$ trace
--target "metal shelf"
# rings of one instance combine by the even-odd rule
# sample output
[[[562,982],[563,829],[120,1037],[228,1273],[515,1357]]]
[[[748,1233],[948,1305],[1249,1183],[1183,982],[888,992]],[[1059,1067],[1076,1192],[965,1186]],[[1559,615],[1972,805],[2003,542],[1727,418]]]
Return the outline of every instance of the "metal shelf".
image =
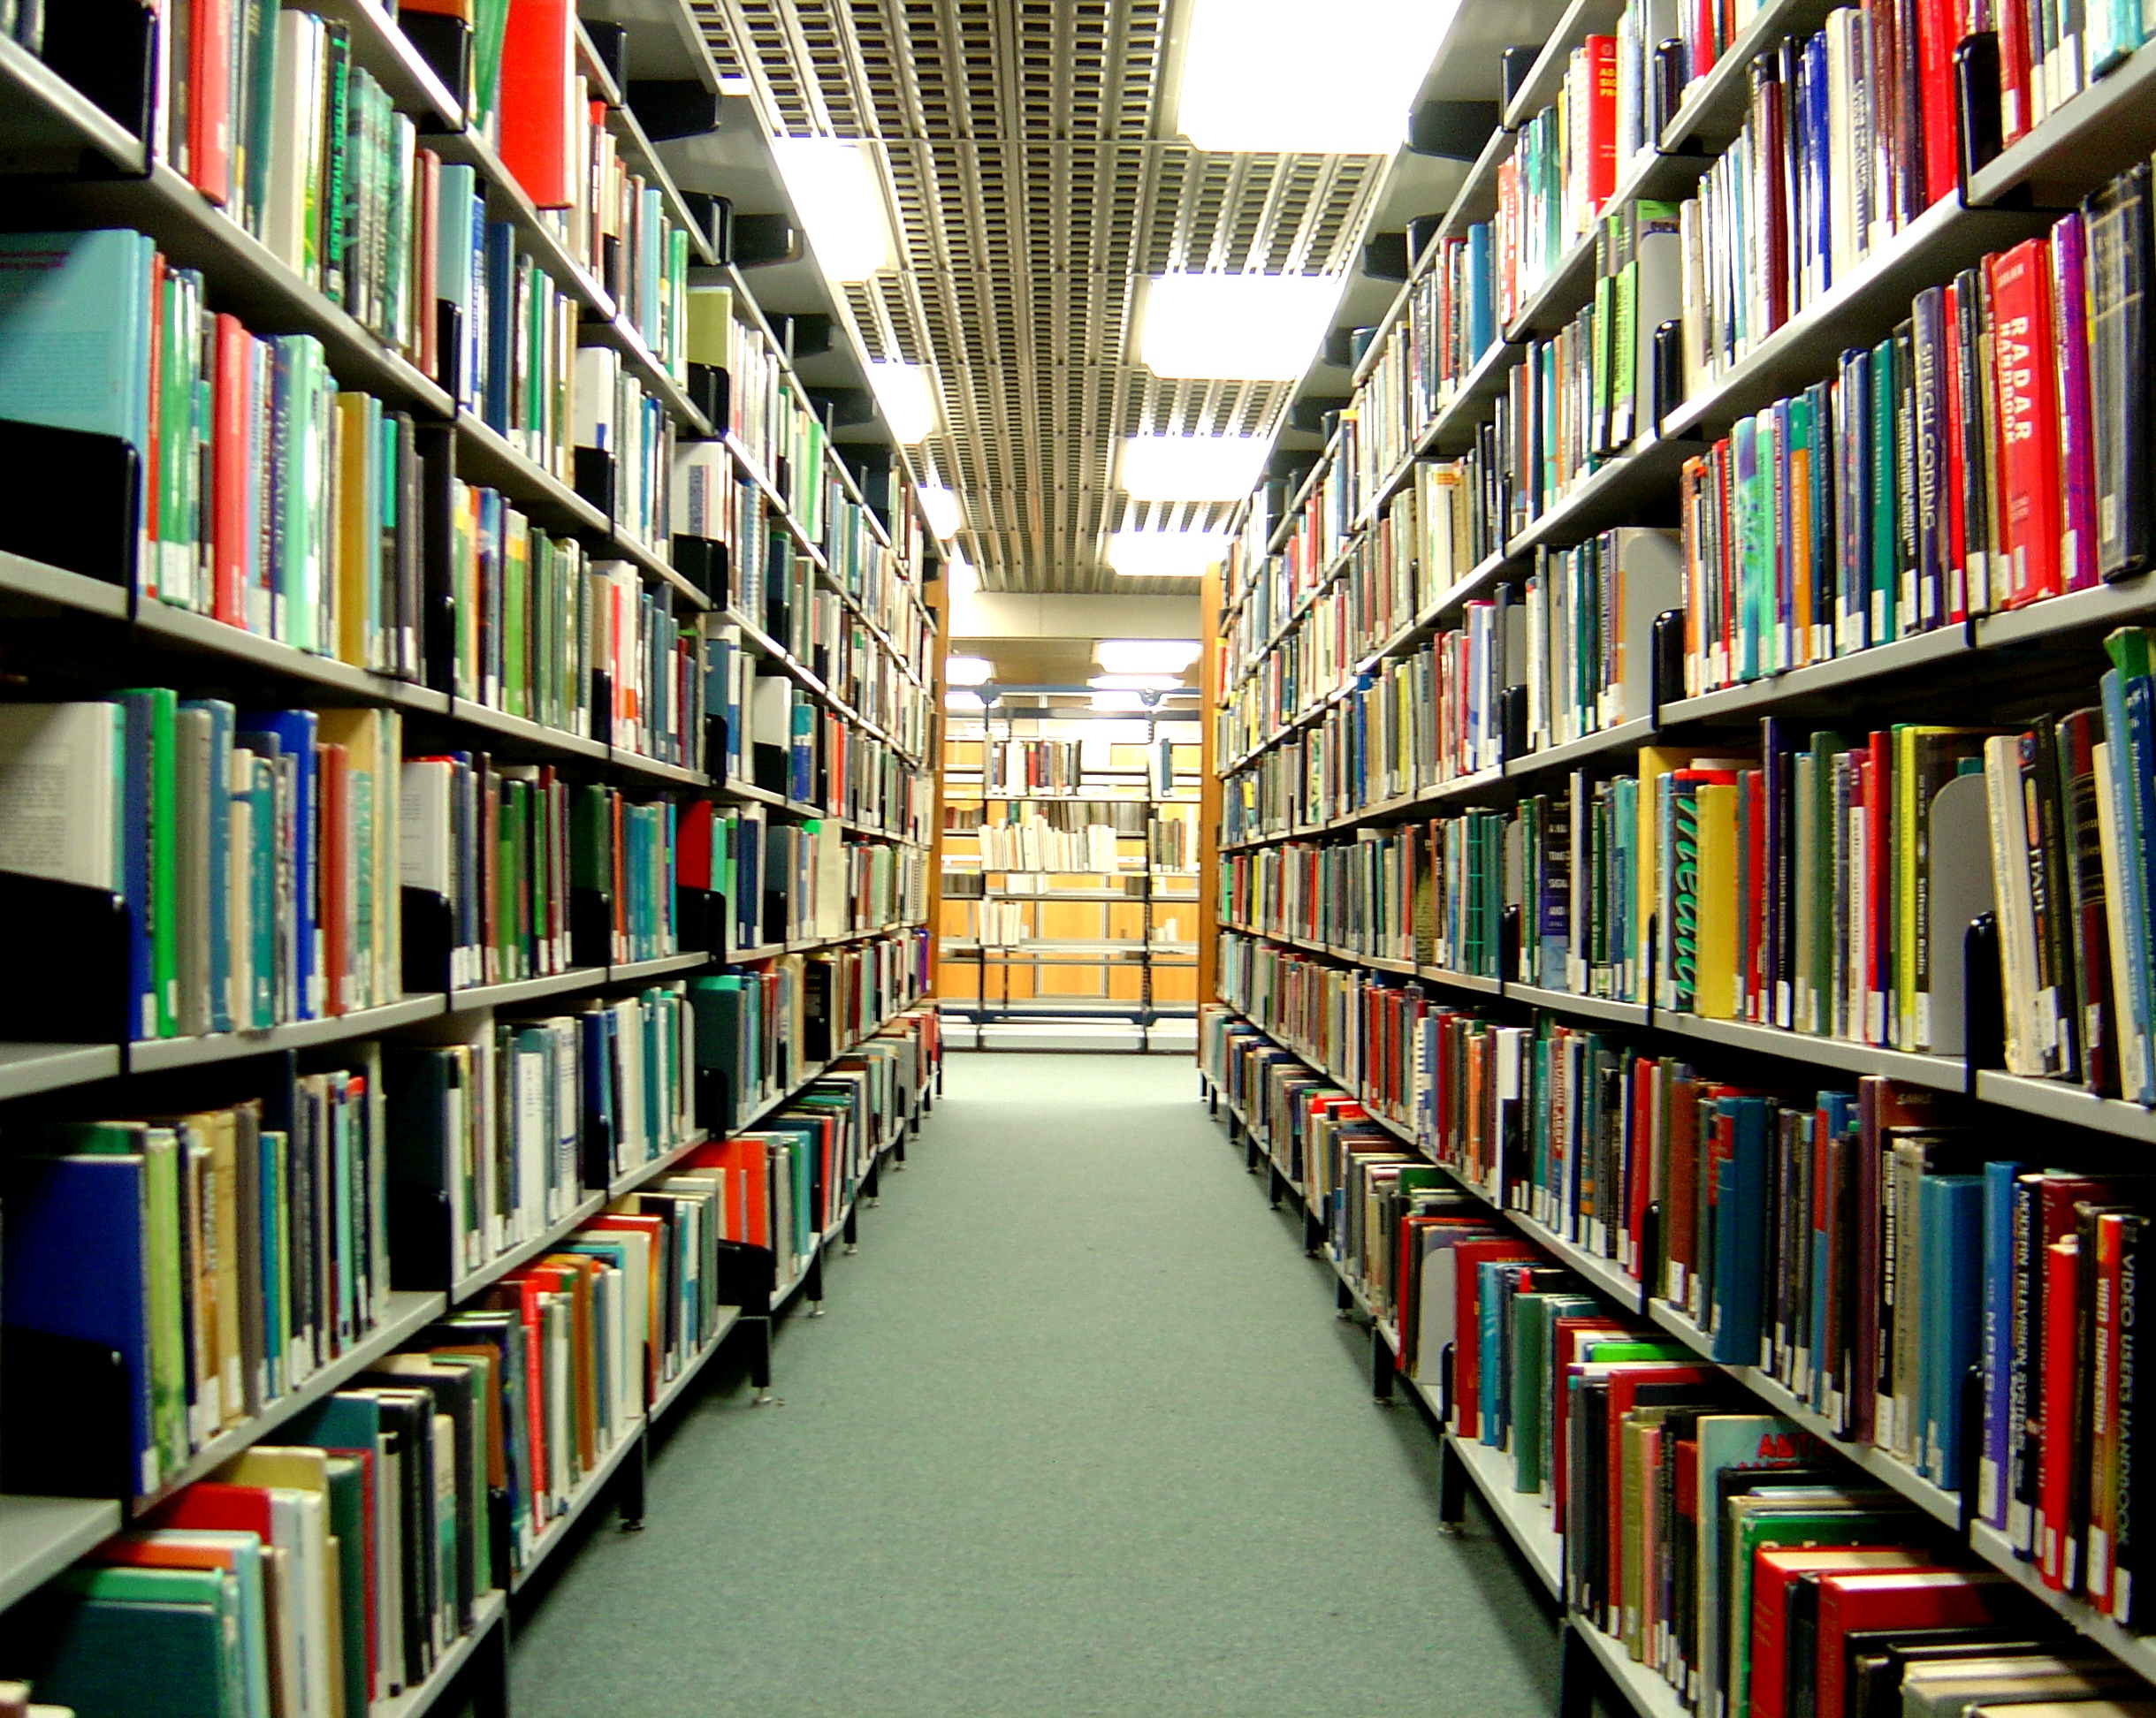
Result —
[[[5,1494],[0,1496],[0,1609],[14,1604],[121,1529],[120,1505],[115,1501]]]

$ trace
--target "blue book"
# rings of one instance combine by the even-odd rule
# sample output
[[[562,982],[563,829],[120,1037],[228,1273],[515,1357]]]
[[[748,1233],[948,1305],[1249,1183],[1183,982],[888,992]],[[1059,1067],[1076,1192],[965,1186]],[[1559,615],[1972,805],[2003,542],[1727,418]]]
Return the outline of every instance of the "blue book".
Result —
[[[1483,355],[1498,338],[1495,315],[1492,230],[1489,223],[1476,223],[1467,229],[1467,345],[1471,363]]]
[[[138,232],[110,229],[80,232],[0,233],[0,418],[118,437],[147,458],[149,443],[152,240]]]
[[[1832,234],[1828,188],[1832,181],[1825,34],[1812,34],[1802,50],[1801,81],[1804,174],[1809,186],[1804,206],[1811,219],[1810,243],[1815,254],[1815,279],[1820,292],[1832,285]]]
[[[292,930],[285,946],[290,964],[289,998],[295,1020],[318,1018],[322,1013],[321,977],[315,961],[316,905],[319,898],[317,824],[316,715],[310,710],[242,712],[238,718],[238,743],[263,756],[290,760],[292,802],[288,839],[278,849],[290,856],[291,870],[287,897],[283,903]]]
[[[482,263],[486,325],[483,331],[482,391],[478,397],[481,414],[487,424],[508,437],[513,424],[511,385],[516,342],[514,322],[516,259],[514,230],[507,223],[491,223],[485,227]]]
[[[1984,1166],[1980,1362],[1984,1374],[1982,1456],[1978,1481],[1978,1513],[1982,1520],[2003,1532],[2007,1517],[2006,1476],[2007,1466],[2013,1301],[2015,1285],[2014,1222],[2016,1178],[2027,1167],[2017,1161],[1993,1160]]]
[[[1507,1398],[1503,1385],[1503,1359],[1505,1349],[1505,1304],[1512,1279],[1508,1267],[1516,1261],[1482,1261],[1478,1266],[1477,1338],[1480,1352],[1478,1363],[1478,1434],[1481,1442],[1497,1448],[1504,1442],[1503,1410]]]
[[[1930,1175],[1923,1178],[1919,1195],[1924,1291],[1921,1311],[1920,1393],[1923,1407],[1920,1470],[1947,1491],[1957,1491],[1962,1482],[1962,1405],[1964,1378],[1978,1356],[1983,1304],[1986,1176]]]
[[[806,699],[796,699],[792,705],[792,718],[789,797],[804,802],[811,800],[813,794],[812,750],[819,708]]]
[[[119,892],[126,901],[129,1018],[133,1037],[144,1039],[160,1037],[158,1003],[153,971],[151,919],[151,787],[155,728],[154,692],[145,689],[120,694],[125,722],[125,749],[120,825],[122,863]]]
[[[1760,1365],[1763,1286],[1760,1266],[1764,1255],[1770,1105],[1761,1097],[1717,1098],[1717,1111],[1732,1121],[1732,1152],[1717,1166],[1713,1229],[1715,1266],[1710,1304],[1711,1358],[1721,1365]]]
[[[118,1355],[126,1380],[133,1487],[143,1494],[154,1490],[161,1476],[161,1437],[146,1288],[150,1277],[151,1176],[147,1155],[116,1152],[8,1159],[4,1166],[7,1245],[0,1253],[0,1292],[11,1326],[110,1349]],[[173,1420],[182,1411],[176,1398],[163,1406],[163,1442],[184,1441],[184,1426]]]

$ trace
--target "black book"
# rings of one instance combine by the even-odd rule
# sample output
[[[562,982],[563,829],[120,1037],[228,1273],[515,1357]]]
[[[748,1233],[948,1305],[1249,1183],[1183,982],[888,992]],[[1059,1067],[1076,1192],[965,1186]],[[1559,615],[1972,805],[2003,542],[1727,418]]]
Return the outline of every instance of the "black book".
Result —
[[[2145,570],[2152,564],[2151,468],[2152,350],[2148,284],[2152,264],[2152,169],[2144,160],[2093,194],[2084,205],[2089,301],[2089,361],[2097,531],[2096,560],[2101,576],[2110,581]]]

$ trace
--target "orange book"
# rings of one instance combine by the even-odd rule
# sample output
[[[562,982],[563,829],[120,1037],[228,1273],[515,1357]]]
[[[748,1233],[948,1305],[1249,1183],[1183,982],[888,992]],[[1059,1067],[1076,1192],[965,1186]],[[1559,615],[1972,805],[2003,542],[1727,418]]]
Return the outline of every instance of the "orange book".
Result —
[[[702,1145],[685,1160],[694,1167],[720,1168],[728,1172],[727,1239],[768,1249],[772,1246],[766,1164],[767,1148],[763,1139],[739,1137]]]

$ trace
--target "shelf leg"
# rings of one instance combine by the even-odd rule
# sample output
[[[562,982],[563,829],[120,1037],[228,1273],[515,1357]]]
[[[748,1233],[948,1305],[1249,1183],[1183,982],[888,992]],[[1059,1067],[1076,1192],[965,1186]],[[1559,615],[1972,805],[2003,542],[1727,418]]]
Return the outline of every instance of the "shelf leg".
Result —
[[[809,1266],[804,1288],[804,1296],[809,1306],[809,1318],[819,1318],[824,1315],[823,1291],[822,1252],[820,1247],[815,1250]]]
[[[844,1220],[842,1234],[845,1253],[851,1254],[857,1250],[857,1206],[849,1208]]]
[[[872,1206],[880,1203],[880,1174],[881,1159],[878,1159],[870,1165],[863,1182],[861,1195],[863,1202]]]
[[[1568,1619],[1560,1629],[1560,1662],[1556,1718],[1593,1718],[1599,1669],[1590,1650]]]
[[[1438,1509],[1440,1532],[1455,1537],[1461,1532],[1465,1517],[1466,1479],[1463,1463],[1450,1438],[1442,1438],[1440,1445]]]
[[[903,1170],[906,1166],[907,1158],[905,1136],[902,1133],[894,1143],[892,1150],[892,1166],[895,1171]]]
[[[1254,1131],[1246,1130],[1245,1138],[1246,1152],[1246,1167],[1249,1173],[1254,1175],[1259,1172],[1261,1154],[1258,1138]]]
[[[1304,1215],[1304,1246],[1306,1256],[1312,1257],[1322,1256],[1325,1236],[1324,1226],[1314,1212],[1306,1208]]]
[[[1337,1316],[1344,1320],[1352,1318],[1355,1309],[1353,1299],[1348,1289],[1345,1281],[1337,1281],[1336,1290]]]
[[[747,1365],[755,1394],[750,1405],[758,1406],[773,1403],[783,1405],[782,1399],[774,1398],[771,1391],[773,1344],[771,1317],[766,1313],[743,1321],[752,1331]]]
[[[641,1532],[645,1526],[646,1482],[649,1449],[648,1426],[640,1427],[629,1455],[619,1471],[619,1509],[621,1532]]]
[[[1394,1399],[1393,1387],[1396,1370],[1393,1354],[1382,1332],[1374,1320],[1371,1331],[1372,1352],[1372,1392],[1374,1401],[1381,1404],[1389,1403]]]
[[[1271,1209],[1278,1210],[1284,1191],[1284,1180],[1276,1166],[1272,1166],[1268,1160],[1268,1205]]]

